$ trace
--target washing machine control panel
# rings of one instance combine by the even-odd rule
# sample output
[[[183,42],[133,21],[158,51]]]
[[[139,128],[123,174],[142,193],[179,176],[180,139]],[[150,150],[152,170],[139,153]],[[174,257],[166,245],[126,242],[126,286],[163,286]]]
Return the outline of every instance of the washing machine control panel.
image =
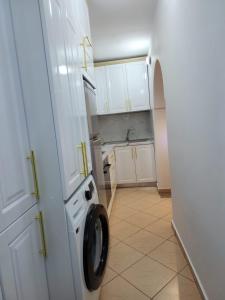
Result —
[[[88,189],[85,190],[85,199],[88,201],[90,201],[92,198],[93,193],[95,188],[94,189],[94,185],[92,181],[88,184]]]

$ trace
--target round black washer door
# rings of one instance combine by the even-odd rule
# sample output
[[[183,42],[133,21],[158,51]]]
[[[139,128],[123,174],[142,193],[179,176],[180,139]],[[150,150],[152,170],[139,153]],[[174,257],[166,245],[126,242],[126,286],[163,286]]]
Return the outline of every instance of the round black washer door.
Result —
[[[89,291],[92,291],[98,289],[102,282],[104,276],[108,254],[109,244],[109,233],[108,216],[106,211],[103,205],[97,204],[92,204],[88,212],[86,219],[84,234],[83,255],[83,262],[84,274],[86,285]]]

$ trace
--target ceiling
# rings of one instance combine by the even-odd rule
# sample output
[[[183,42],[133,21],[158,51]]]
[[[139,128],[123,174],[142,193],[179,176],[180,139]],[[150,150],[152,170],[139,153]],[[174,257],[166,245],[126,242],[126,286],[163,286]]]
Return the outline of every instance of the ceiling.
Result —
[[[100,61],[134,57],[146,55],[148,52],[150,44],[150,38],[151,24],[155,6],[157,0],[88,0],[92,38],[94,49],[94,57],[95,61]]]

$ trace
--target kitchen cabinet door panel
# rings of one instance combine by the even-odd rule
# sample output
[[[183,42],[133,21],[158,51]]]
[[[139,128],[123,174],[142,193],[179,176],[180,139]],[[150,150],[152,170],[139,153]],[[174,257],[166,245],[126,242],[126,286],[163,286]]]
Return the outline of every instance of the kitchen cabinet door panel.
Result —
[[[110,113],[118,113],[127,111],[127,92],[126,83],[125,70],[124,65],[120,64],[116,65],[111,65],[107,67],[107,79],[108,87],[109,105],[109,109]]]
[[[48,300],[49,300],[44,258],[39,252],[41,247],[40,240],[40,234],[38,224],[35,218],[38,211],[36,205],[24,215],[4,231],[0,235],[0,257],[1,281],[3,294],[6,300],[8,299],[13,300]]]
[[[144,145],[136,146],[135,149],[135,163],[137,179],[137,182],[156,182],[155,167],[154,148],[152,144],[148,145]]]
[[[131,111],[134,111],[150,109],[149,99],[148,78],[146,62],[139,62],[128,63],[125,65],[126,71],[127,82],[128,94],[129,102],[131,107]]]
[[[0,232],[36,203],[35,196],[31,196],[34,191],[34,185],[32,175],[31,162],[27,158],[30,154],[31,149],[30,142],[29,133],[26,120],[26,114],[24,105],[23,92],[21,85],[21,81],[16,52],[16,47],[14,38],[12,13],[9,1],[3,1],[1,5],[0,16],[0,36],[1,42],[0,65],[1,65],[0,72],[0,138],[1,142],[0,151]]]
[[[118,184],[135,183],[136,181],[135,165],[134,160],[134,148],[129,146],[125,147],[117,147],[115,151],[116,151],[116,158],[117,182]]]
[[[56,123],[56,132],[60,157],[60,161],[65,201],[73,193],[80,183],[81,179],[80,177],[81,163],[78,159],[79,135],[80,128],[77,125],[79,118],[79,114],[76,110],[76,101],[80,101],[76,97],[74,86],[74,84],[71,79],[75,72],[74,68],[77,68],[71,62],[74,58],[74,52],[72,52],[74,45],[70,45],[71,34],[68,24],[65,19],[64,10],[57,0],[49,0],[50,10],[46,2],[45,16],[47,25],[47,33],[50,59],[49,66],[51,77],[51,92],[53,96],[53,106]]]
[[[99,67],[95,69],[95,76],[97,89],[96,91],[97,107],[97,111],[99,115],[101,114],[105,114],[109,112],[109,103],[108,98],[107,83],[106,68],[104,67]]]

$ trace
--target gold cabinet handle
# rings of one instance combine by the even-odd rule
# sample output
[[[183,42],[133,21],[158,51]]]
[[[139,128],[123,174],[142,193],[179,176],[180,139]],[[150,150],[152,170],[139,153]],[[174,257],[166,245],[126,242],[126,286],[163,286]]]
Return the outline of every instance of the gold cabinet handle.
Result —
[[[82,153],[83,168],[81,172],[80,173],[80,174],[85,176],[86,178],[88,174],[88,163],[87,159],[86,144],[83,142],[81,142],[81,144],[77,146],[77,147],[81,149]]]
[[[85,44],[86,40],[88,42],[87,46],[93,48],[92,44],[89,37],[87,36],[85,36],[83,41]]]
[[[29,161],[30,159],[32,170],[33,179],[34,185],[34,192],[32,192],[32,194],[38,201],[40,198],[40,196],[39,185],[37,173],[36,162],[35,154],[33,150],[31,150],[30,154],[27,158]]]
[[[45,257],[47,257],[47,252],[46,241],[44,227],[43,217],[43,213],[41,212],[40,212],[36,215],[35,219],[38,221],[40,229],[41,241],[41,250],[40,248],[39,253]]]
[[[90,47],[94,48],[93,47],[88,36],[85,36],[82,41],[81,44],[81,45],[83,48],[84,55],[84,59],[82,69],[83,67],[86,71],[88,70],[87,59],[86,47]],[[86,42],[87,40],[87,44]]]
[[[88,168],[88,164],[87,153],[86,143],[83,143],[84,153],[85,162],[84,166],[85,168],[84,167],[85,171],[85,176],[87,177],[89,172]]]
[[[85,173],[85,166],[84,168],[85,163],[84,160],[85,162],[84,153],[83,143],[81,141],[81,144],[76,147],[81,149],[82,156],[83,168],[80,172],[81,175],[86,176]]]

